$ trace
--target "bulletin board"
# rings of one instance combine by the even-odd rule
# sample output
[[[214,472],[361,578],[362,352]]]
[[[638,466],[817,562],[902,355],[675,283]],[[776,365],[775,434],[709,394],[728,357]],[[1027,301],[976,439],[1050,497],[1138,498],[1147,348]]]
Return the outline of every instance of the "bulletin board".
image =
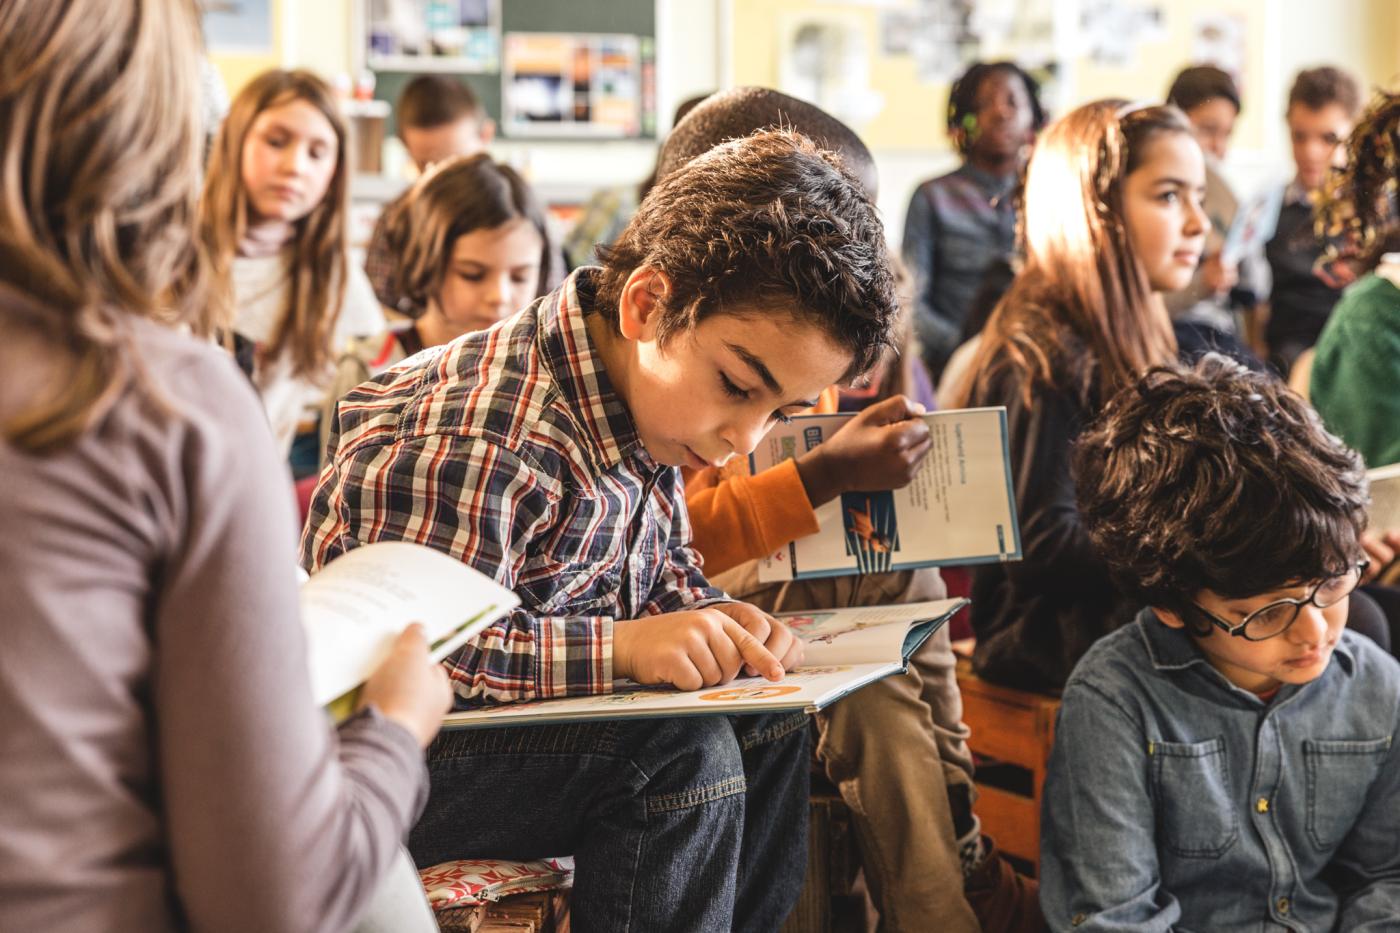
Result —
[[[656,0],[501,0],[500,14],[503,49],[512,33],[533,33],[635,36],[638,46],[651,52],[652,58],[643,79],[643,108],[638,133],[631,138],[655,138],[654,54],[656,27]],[[497,125],[499,134],[505,138],[579,138],[579,133],[566,129],[554,135],[537,127],[525,132],[511,132],[511,123],[521,126],[520,121],[508,119],[502,108],[502,70],[479,73],[458,73],[457,77],[474,90]],[[375,97],[393,104],[406,84],[418,75],[411,71],[376,70]],[[392,119],[387,132],[396,132]]]

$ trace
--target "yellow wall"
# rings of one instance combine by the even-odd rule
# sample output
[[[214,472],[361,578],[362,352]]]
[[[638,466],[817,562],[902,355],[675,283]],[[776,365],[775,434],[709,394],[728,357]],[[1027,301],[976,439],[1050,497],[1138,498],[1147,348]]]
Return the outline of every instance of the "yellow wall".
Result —
[[[265,55],[215,53],[209,56],[223,78],[230,96],[234,96],[247,81],[263,70],[276,67],[299,67],[313,69],[328,78],[340,73],[350,74],[353,70],[351,32],[353,28],[353,0],[271,0],[274,37],[273,52]]]
[[[284,60],[282,52],[285,45],[282,0],[272,0],[270,7],[273,33],[273,49],[265,54],[211,52],[210,59],[222,77],[230,97],[236,95],[243,85],[262,71],[283,65]]]
[[[1368,88],[1377,84],[1395,85],[1400,76],[1400,5],[1392,0],[1333,0],[1324,9],[1313,0],[1174,0],[1159,3],[1166,16],[1162,40],[1138,42],[1133,63],[1126,67],[1105,66],[1081,57],[1072,59],[1064,77],[1070,106],[1107,95],[1160,100],[1174,74],[1192,61],[1192,34],[1197,18],[1205,14],[1236,14],[1244,18],[1246,56],[1242,77],[1245,105],[1233,144],[1246,149],[1273,148],[1281,139],[1278,126],[1288,85],[1297,69],[1330,61],[1350,69]],[[879,7],[859,2],[813,4],[807,0],[734,0],[731,37],[734,84],[778,84],[783,20],[802,12],[847,17],[865,24],[872,86],[884,96],[884,109],[859,131],[876,149],[929,150],[948,146],[941,124],[949,86],[918,81],[912,56],[881,56],[879,49]]]
[[[814,12],[858,20],[864,24],[871,72],[870,85],[884,96],[883,107],[873,120],[857,129],[873,147],[915,149],[942,148],[948,145],[942,117],[949,89],[946,83],[922,83],[917,79],[915,62],[911,56],[882,56],[879,47],[879,10],[866,3],[824,3],[817,6],[805,0],[738,0],[734,2],[732,38],[733,84],[778,86],[783,19],[794,14]]]

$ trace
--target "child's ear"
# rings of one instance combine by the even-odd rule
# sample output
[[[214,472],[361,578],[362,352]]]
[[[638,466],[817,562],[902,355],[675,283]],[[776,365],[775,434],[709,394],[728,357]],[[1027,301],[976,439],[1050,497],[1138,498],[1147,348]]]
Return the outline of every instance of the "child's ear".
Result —
[[[479,134],[483,145],[488,145],[493,141],[496,131],[496,124],[494,120],[489,118],[484,118],[480,121],[479,128]]]
[[[669,278],[662,270],[646,265],[642,265],[633,270],[623,287],[619,304],[618,322],[621,335],[630,340],[644,340],[654,333],[664,302],[672,289]]]
[[[1150,607],[1159,620],[1165,625],[1171,628],[1178,629],[1183,629],[1186,627],[1183,619],[1176,613],[1170,610],[1158,607]]]

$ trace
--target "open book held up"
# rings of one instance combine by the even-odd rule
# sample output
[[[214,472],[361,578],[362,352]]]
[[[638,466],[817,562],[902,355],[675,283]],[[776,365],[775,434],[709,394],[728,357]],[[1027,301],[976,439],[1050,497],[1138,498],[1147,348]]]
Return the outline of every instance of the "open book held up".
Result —
[[[846,493],[815,509],[820,529],[759,562],[758,578],[762,582],[862,573],[872,573],[941,565],[1020,560],[1021,550],[1009,459],[1005,408],[979,408],[935,412],[925,415],[933,444],[911,484],[894,491]],[[757,473],[813,449],[845,424],[853,414],[799,416],[774,428],[749,458],[751,472]]]
[[[386,657],[397,635],[412,622],[423,623],[433,659],[439,661],[519,604],[517,595],[461,562],[426,546],[407,542],[380,542],[358,547],[338,557],[304,583],[300,591],[302,616],[307,635],[313,697],[323,707],[357,689]]]
[[[938,628],[969,602],[963,598],[929,602],[778,614],[805,644],[805,662],[777,683],[758,677],[742,677],[723,685],[683,692],[668,686],[644,686],[628,681],[615,682],[613,693],[492,706],[449,714],[443,720],[444,729],[516,726],[589,720],[796,711],[814,712],[869,683],[905,669],[910,656]]]

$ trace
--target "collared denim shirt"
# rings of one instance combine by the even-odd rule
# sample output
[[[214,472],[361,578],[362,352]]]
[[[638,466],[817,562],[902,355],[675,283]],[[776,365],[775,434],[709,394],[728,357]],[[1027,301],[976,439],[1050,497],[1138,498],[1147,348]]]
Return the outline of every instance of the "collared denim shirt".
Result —
[[[1400,931],[1400,770],[1394,739],[1400,707],[1400,665],[1365,637],[1345,630],[1322,676],[1304,685],[1284,685],[1269,704],[1230,683],[1208,663],[1188,634],[1160,623],[1149,609],[1131,624],[1101,639],[1080,661],[1065,688],[1044,795],[1040,900],[1053,931]]]

